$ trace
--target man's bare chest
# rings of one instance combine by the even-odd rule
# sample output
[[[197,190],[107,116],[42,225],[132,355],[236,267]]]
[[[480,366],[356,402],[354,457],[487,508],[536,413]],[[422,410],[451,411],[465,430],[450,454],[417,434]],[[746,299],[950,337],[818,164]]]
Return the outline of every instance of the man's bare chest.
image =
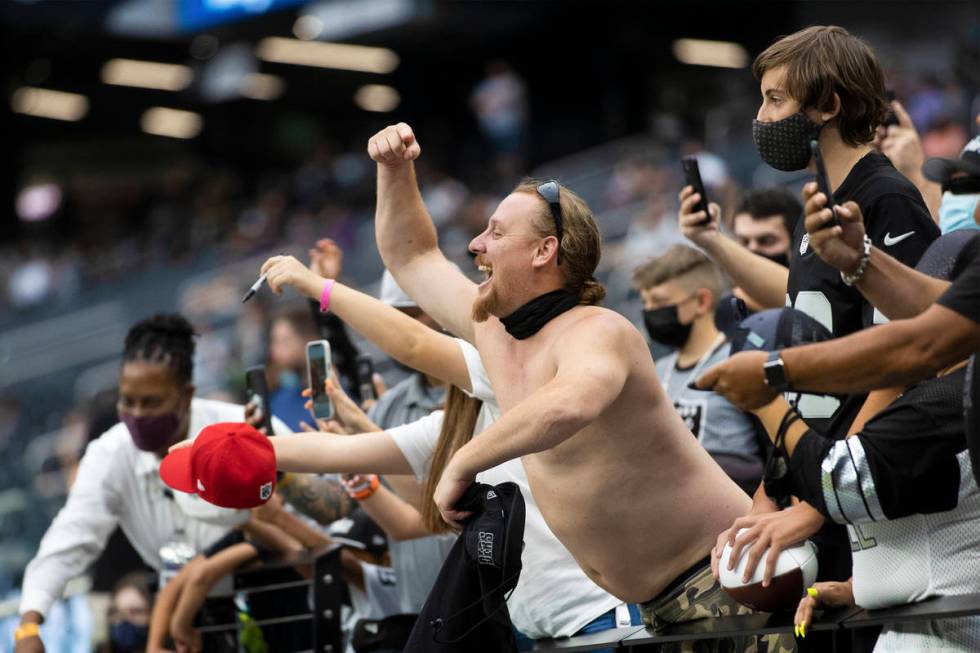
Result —
[[[481,350],[481,355],[501,408],[505,411],[525,399],[556,376],[556,369],[546,343],[540,343],[540,346],[517,346],[507,343],[500,345],[492,344]]]

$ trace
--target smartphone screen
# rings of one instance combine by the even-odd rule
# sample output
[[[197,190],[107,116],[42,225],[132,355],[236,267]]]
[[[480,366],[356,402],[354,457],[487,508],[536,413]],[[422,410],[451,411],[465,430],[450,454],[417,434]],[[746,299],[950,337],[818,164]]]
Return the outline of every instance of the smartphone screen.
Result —
[[[822,228],[826,228],[840,225],[840,222],[833,211],[834,203],[833,195],[830,189],[829,182],[819,146],[816,140],[810,140],[810,146],[815,164],[818,188],[827,198],[827,208],[831,208],[833,215],[830,221],[824,224]]]
[[[698,162],[696,157],[690,156],[682,157],[682,168],[684,172],[686,185],[693,186],[694,192],[700,194],[700,199],[694,208],[695,212],[704,210],[706,217],[700,224],[704,225],[709,223],[711,219],[708,209],[708,200],[700,174]]]
[[[312,413],[316,418],[327,419],[333,416],[333,408],[325,389],[325,382],[329,376],[331,365],[331,359],[329,342],[325,340],[318,340],[307,343],[307,354],[308,378],[311,391],[311,399],[313,404]]]

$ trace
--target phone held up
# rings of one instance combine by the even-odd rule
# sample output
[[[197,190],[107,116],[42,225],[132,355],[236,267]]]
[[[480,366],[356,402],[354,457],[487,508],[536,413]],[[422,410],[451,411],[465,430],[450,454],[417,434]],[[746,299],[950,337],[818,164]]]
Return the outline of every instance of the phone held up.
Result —
[[[695,193],[699,194],[700,198],[698,202],[694,207],[694,211],[704,211],[706,216],[704,220],[699,223],[699,227],[710,223],[711,219],[710,213],[708,207],[708,201],[700,173],[697,158],[693,156],[684,156],[681,162],[686,184],[692,186]]]
[[[896,114],[891,105],[896,98],[894,91],[890,88],[886,88],[885,97],[887,105],[887,109],[883,120],[882,125],[886,128],[893,125],[898,126],[900,123]]]
[[[248,368],[246,372],[246,387],[248,399],[247,403],[254,405],[262,412],[262,420],[259,426],[265,428],[266,435],[270,436],[274,435],[269,404],[269,390],[267,382],[266,371],[264,366],[259,365]]]
[[[356,361],[356,371],[359,391],[362,401],[374,400],[378,399],[373,381],[374,371],[373,359],[370,354],[362,353],[357,356]]]
[[[331,352],[329,343],[326,339],[307,342],[306,348],[308,379],[313,407],[311,412],[316,419],[328,419],[332,417],[334,412],[332,404],[326,392],[325,383],[330,374],[331,366]]]
[[[824,194],[827,199],[827,208],[830,208],[832,212],[832,218],[820,228],[827,228],[842,225],[836,214],[834,207],[833,195],[831,191],[827,174],[819,146],[816,140],[810,140],[810,146],[816,170],[818,190]]]

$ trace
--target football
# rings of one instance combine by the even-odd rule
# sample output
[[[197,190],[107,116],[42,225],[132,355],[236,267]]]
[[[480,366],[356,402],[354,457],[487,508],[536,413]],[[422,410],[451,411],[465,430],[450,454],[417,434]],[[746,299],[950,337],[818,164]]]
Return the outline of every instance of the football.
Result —
[[[719,561],[719,578],[722,588],[733,598],[740,603],[759,611],[771,612],[796,608],[806,589],[815,582],[818,567],[816,546],[808,540],[780,552],[776,564],[774,574],[768,587],[762,587],[763,574],[769,554],[768,550],[762,557],[748,582],[743,583],[742,579],[748,558],[749,547],[744,548],[738,563],[732,571],[728,567],[732,547],[727,543]]]

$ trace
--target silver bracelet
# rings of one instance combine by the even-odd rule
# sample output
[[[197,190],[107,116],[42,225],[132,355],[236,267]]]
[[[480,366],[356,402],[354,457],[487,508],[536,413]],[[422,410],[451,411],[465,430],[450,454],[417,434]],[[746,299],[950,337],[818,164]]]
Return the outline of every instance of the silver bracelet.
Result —
[[[853,274],[846,274],[841,270],[840,277],[844,284],[850,287],[859,281],[863,276],[870,260],[872,245],[871,240],[866,233],[864,236],[864,252],[857,268]]]

